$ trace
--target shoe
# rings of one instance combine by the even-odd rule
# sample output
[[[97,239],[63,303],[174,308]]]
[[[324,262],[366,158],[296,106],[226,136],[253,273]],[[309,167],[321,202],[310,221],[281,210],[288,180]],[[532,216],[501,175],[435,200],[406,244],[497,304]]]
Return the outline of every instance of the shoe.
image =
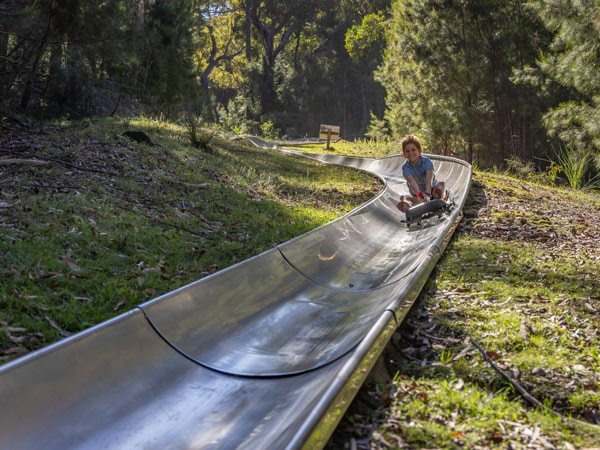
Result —
[[[400,211],[405,213],[410,207],[411,205],[402,198],[397,205],[397,207]]]

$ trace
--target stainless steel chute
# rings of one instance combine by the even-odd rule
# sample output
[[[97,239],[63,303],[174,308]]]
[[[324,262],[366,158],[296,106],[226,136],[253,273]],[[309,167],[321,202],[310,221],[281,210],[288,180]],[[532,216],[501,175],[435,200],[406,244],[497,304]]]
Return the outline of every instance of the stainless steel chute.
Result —
[[[329,163],[346,165],[378,175],[386,184],[380,195],[344,217],[243,262],[146,303],[121,316],[0,367],[0,402],[4,412],[0,421],[0,449],[90,449],[145,448],[150,449],[317,448],[323,445],[390,337],[417,296],[459,222],[471,179],[471,166],[457,159],[433,156],[438,178],[445,181],[456,201],[456,209],[428,226],[407,229],[395,204],[400,194],[407,192],[400,168],[403,158],[397,155],[379,159],[349,158],[286,151],[291,155],[308,156]]]

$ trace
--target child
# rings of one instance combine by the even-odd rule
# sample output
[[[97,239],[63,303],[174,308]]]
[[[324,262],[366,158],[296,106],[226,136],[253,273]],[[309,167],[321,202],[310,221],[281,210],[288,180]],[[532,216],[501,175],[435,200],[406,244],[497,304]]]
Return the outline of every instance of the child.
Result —
[[[417,136],[409,134],[403,138],[401,142],[403,155],[406,159],[402,167],[403,174],[406,180],[409,189],[410,195],[406,196],[402,195],[397,207],[403,212],[415,204],[421,203],[429,201],[433,198],[445,200],[445,183],[437,181],[434,174],[434,167],[432,161],[427,157],[422,155],[422,150],[420,141]]]

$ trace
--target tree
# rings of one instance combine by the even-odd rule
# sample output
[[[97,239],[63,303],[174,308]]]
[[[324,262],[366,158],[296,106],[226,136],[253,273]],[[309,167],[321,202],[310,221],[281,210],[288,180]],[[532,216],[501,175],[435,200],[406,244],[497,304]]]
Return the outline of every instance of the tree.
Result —
[[[136,50],[142,57],[143,93],[164,112],[175,112],[183,104],[187,104],[196,97],[197,89],[194,65],[194,44],[190,30],[194,26],[193,19],[194,0],[184,0],[176,2],[169,2],[165,0],[153,0],[147,5],[143,28],[135,35],[138,46]]]
[[[276,60],[293,38],[299,36],[305,26],[316,18],[319,12],[329,10],[332,5],[332,0],[323,1],[315,0],[301,0],[294,2],[289,2],[274,0],[244,0],[245,10],[261,42],[263,52],[262,56],[260,88],[260,98],[263,114],[282,108],[277,99],[275,72]]]
[[[378,122],[384,111],[383,102],[379,103],[372,101],[378,98],[383,98],[382,86],[374,79],[374,72],[382,63],[385,44],[385,25],[386,17],[382,9],[365,15],[360,23],[354,25],[347,30],[345,36],[345,47],[357,73],[356,78],[358,82],[360,94],[357,99],[362,107],[361,121],[363,125],[361,132],[365,132],[364,127],[371,121]]]
[[[119,48],[127,48],[122,32],[125,3],[115,0],[100,2],[85,2],[78,0],[42,0],[34,2],[12,2],[0,11],[0,33],[2,44],[0,48],[0,60],[6,62],[1,67],[2,72],[0,93],[3,106],[25,113],[55,117],[65,115],[72,117],[97,113],[101,102],[95,92],[96,81],[105,75],[106,68],[111,66],[111,58],[120,58]]]
[[[378,76],[387,89],[387,119],[396,134],[416,132],[422,135],[430,148],[444,153],[459,152],[470,161],[477,152],[483,159],[478,162],[502,164],[509,155],[530,155],[534,153],[535,140],[531,136],[535,131],[537,117],[521,99],[530,96],[526,87],[513,85],[511,78],[513,69],[533,60],[543,37],[538,33],[533,15],[524,10],[521,0],[414,0],[394,2],[384,65]]]
[[[79,0],[21,0],[0,3],[0,98],[4,109],[51,117],[118,114],[127,100],[129,105],[167,113],[210,111],[205,117],[212,117],[232,100],[231,106],[219,116],[238,128],[244,122],[252,126],[246,131],[258,132],[260,123],[269,121],[284,132],[295,136],[317,133],[319,123],[340,123],[346,135],[362,135],[372,115],[379,117],[383,115],[384,91],[373,79],[373,71],[380,62],[383,42],[381,30],[390,0],[304,0],[297,2],[246,0],[105,0],[98,2]]]
[[[342,125],[344,135],[361,135],[368,125],[371,110],[383,115],[384,92],[381,86],[373,80],[373,71],[381,57],[382,38],[378,45],[365,46],[365,50],[356,60],[351,59],[345,47],[346,32],[353,27],[361,24],[364,16],[386,9],[390,0],[380,0],[368,3],[354,0],[328,1],[308,1],[292,4],[280,3],[278,11],[276,6],[266,11],[261,10],[268,4],[263,1],[256,10],[257,2],[244,2],[249,9],[256,12],[253,27],[252,41],[261,44],[253,47],[252,58],[245,73],[247,77],[243,93],[248,99],[245,111],[255,110],[252,119],[256,122],[267,120],[275,121],[278,128],[293,136],[317,132],[319,123],[336,123]],[[256,102],[259,102],[259,110],[255,111]]]
[[[163,0],[107,0],[100,2],[88,2],[81,0],[40,0],[13,2],[0,8],[0,57],[2,74],[0,92],[5,107],[26,113],[52,117],[65,116],[73,118],[95,114],[106,114],[115,110],[123,91],[167,108],[178,101],[193,95],[192,49],[189,31],[191,0],[180,1],[173,8]]]
[[[553,33],[552,43],[538,60],[538,66],[546,77],[555,83],[568,89],[569,98],[549,110],[544,120],[550,134],[558,137],[568,145],[578,149],[593,148],[600,151],[600,2],[592,0],[532,0],[528,4],[539,16],[548,30]]]
[[[200,84],[203,89],[208,89],[208,83],[214,71],[225,66],[225,73],[232,73],[231,66],[234,60],[243,54],[246,49],[244,40],[242,39],[241,26],[244,16],[243,11],[240,6],[228,1],[219,1],[215,2],[206,2],[197,6],[197,22],[196,31],[197,35],[196,48],[197,67],[200,72]],[[216,85],[230,84],[240,85],[231,78],[222,73],[220,77],[225,76],[226,80],[216,80]]]
[[[355,61],[366,60],[373,65],[378,65],[381,61],[382,56],[385,43],[384,37],[385,29],[384,27],[385,17],[382,11],[378,11],[375,13],[371,13],[364,16],[361,23],[353,26],[347,30],[345,37],[345,46],[351,59]]]

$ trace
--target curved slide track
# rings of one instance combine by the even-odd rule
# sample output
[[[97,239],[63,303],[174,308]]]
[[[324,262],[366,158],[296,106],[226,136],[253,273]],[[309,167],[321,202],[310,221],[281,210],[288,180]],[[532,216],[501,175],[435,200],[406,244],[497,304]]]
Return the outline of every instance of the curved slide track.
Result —
[[[0,367],[0,449],[277,449],[322,448],[372,367],[417,296],[445,248],[461,218],[471,179],[471,167],[463,161],[432,155],[438,179],[445,180],[456,202],[455,209],[423,226],[407,228],[395,203],[408,190],[401,174],[402,156],[370,159],[308,154],[282,149],[293,157],[303,156],[367,171],[381,178],[386,185],[375,198],[341,218],[254,257],[146,303],[118,317]],[[256,145],[274,146],[270,143],[254,139]]]

